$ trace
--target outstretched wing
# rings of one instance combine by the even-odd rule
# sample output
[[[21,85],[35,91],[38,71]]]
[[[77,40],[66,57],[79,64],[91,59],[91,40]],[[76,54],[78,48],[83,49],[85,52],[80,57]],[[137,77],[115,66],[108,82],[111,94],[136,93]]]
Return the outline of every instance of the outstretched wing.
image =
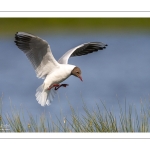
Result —
[[[90,43],[86,43],[78,46],[66,52],[58,61],[59,63],[63,64],[67,64],[70,57],[85,55],[90,53],[95,52],[99,50],[104,50],[102,49],[106,48],[107,44],[106,44],[99,42],[88,42]]]
[[[38,78],[43,78],[49,73],[56,67],[60,64],[55,60],[55,59],[52,54],[50,47],[46,41],[36,36],[23,32],[17,32],[15,35],[15,42],[19,49],[21,49],[26,55],[32,64],[34,68]]]

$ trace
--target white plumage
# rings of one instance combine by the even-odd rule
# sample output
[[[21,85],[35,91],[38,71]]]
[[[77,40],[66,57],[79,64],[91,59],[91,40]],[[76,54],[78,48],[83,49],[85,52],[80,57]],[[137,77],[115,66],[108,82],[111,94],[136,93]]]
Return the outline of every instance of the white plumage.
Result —
[[[53,55],[52,54],[49,44],[44,40],[38,37],[28,33],[22,32],[17,32],[15,35],[15,42],[19,49],[21,49],[26,55],[30,61],[34,68],[38,78],[43,78],[45,79],[42,85],[41,85],[37,88],[35,96],[36,96],[36,99],[41,106],[50,105],[56,93],[56,88],[54,87],[67,86],[65,85],[58,85],[66,79],[71,75],[73,75],[81,79],[82,80],[81,74],[81,70],[77,67],[73,65],[68,64],[68,59],[71,57],[85,55],[92,52],[100,50],[103,50],[107,45],[100,42],[92,42],[83,44],[76,47],[68,51],[57,61],[55,59]]]

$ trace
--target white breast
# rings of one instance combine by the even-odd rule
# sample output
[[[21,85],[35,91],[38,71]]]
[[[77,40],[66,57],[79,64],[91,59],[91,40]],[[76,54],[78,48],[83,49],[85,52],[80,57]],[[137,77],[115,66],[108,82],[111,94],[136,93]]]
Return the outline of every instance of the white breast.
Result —
[[[71,71],[73,70],[75,66],[74,65],[64,64],[60,64],[60,66],[56,68],[55,69],[54,71],[47,75],[45,80],[44,83],[45,85],[49,87],[51,85],[56,83],[60,83],[64,81],[66,79],[71,75]]]

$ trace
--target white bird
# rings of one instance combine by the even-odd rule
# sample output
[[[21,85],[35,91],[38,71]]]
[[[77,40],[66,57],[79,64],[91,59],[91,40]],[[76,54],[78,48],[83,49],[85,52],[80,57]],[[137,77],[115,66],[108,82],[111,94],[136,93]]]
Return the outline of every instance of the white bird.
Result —
[[[68,51],[57,61],[55,59],[51,51],[50,46],[46,41],[38,37],[28,33],[22,32],[17,32],[15,35],[15,42],[19,49],[21,49],[26,55],[32,64],[34,68],[38,78],[43,78],[45,79],[42,85],[41,85],[37,88],[35,96],[36,96],[36,99],[41,106],[50,105],[50,104],[53,99],[55,94],[56,94],[56,90],[62,86],[65,87],[69,85],[67,84],[59,84],[62,82],[70,76],[73,75],[77,77],[82,81],[81,72],[80,68],[74,65],[68,64],[68,59],[71,57],[85,55],[99,50],[103,50],[107,45],[100,42],[91,42],[82,44]]]

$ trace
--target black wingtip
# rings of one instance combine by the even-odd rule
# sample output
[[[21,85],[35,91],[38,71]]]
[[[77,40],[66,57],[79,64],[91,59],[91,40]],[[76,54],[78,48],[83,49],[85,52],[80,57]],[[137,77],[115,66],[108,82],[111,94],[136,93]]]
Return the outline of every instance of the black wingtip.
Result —
[[[104,49],[109,45],[105,44]]]
[[[29,49],[30,47],[30,45],[29,44],[32,37],[30,35],[23,32],[16,32],[15,37],[14,43],[18,46],[18,48],[24,51]]]
[[[15,34],[15,38],[17,36],[19,32],[16,32]]]

